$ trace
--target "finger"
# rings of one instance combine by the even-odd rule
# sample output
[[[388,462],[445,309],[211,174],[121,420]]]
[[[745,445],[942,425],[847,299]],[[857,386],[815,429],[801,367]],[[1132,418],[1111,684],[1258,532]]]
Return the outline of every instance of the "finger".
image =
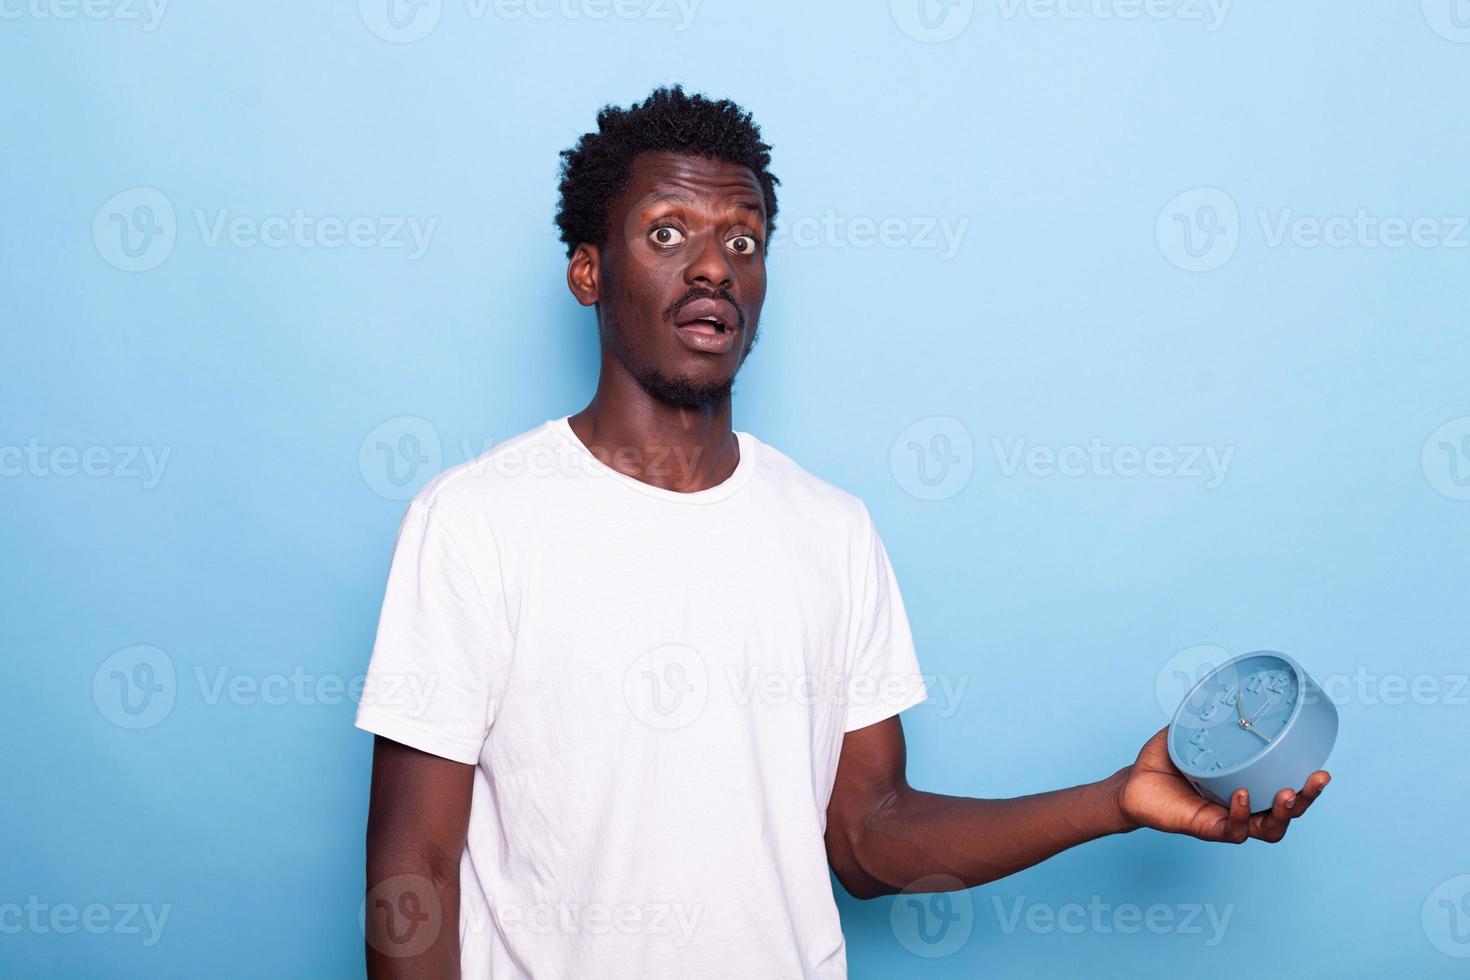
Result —
[[[1252,836],[1270,843],[1277,843],[1283,838],[1289,826],[1297,795],[1292,789],[1283,789],[1275,796],[1271,810],[1257,819],[1252,828]]]
[[[1236,790],[1232,796],[1225,827],[1224,840],[1235,843],[1243,843],[1249,836],[1250,817],[1249,796],[1247,789],[1241,788]]]
[[[1297,795],[1295,805],[1291,811],[1293,818],[1300,817],[1320,795],[1331,779],[1330,774],[1320,770],[1311,775]]]

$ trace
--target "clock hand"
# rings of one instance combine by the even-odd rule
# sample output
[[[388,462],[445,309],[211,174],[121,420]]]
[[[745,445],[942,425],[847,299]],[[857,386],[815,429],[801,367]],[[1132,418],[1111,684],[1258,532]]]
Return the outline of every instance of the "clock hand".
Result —
[[[1273,740],[1270,737],[1265,735],[1256,729],[1247,722],[1243,727],[1248,731],[1263,739],[1265,742],[1269,743]]]
[[[1235,699],[1237,706],[1238,713],[1241,723],[1249,725],[1249,721],[1244,712],[1243,705],[1239,691],[1235,692]]]
[[[1263,702],[1263,704],[1252,714],[1248,720],[1249,722],[1253,722],[1255,718],[1261,714],[1266,708],[1272,704],[1272,699],[1268,696]]]

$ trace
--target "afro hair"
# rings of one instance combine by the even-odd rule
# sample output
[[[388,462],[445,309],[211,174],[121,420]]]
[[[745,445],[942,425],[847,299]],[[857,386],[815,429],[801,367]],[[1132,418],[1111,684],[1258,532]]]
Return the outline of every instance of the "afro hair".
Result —
[[[699,94],[687,95],[680,84],[655,89],[644,101],[623,109],[606,104],[597,115],[597,131],[582,135],[574,148],[561,151],[560,198],[555,220],[570,258],[579,243],[606,245],[608,210],[631,176],[633,158],[644,152],[670,152],[705,157],[748,167],[756,176],[762,188],[767,217],[767,235],[774,229],[777,209],[775,186],[780,182],[769,170],[771,146],[762,141],[759,129],[748,112],[729,100],[710,100]]]

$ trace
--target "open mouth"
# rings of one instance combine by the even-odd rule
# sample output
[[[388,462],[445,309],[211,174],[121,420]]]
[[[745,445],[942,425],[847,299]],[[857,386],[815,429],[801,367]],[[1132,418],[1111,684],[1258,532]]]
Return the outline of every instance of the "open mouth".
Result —
[[[723,334],[733,329],[726,322],[715,316],[708,316],[679,323],[679,329],[687,329],[701,334],[712,335]]]
[[[718,299],[705,297],[694,300],[686,304],[676,316],[676,324],[680,329],[709,336],[718,336],[736,331],[739,326],[739,312],[732,303]]]

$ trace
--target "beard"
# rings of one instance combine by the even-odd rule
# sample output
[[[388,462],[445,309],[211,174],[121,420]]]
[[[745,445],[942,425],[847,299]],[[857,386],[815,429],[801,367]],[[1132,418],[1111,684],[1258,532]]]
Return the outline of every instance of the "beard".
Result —
[[[620,362],[642,389],[661,404],[680,409],[700,410],[717,406],[732,394],[735,377],[756,344],[759,336],[757,322],[751,321],[744,326],[750,331],[750,345],[742,355],[735,373],[721,381],[708,381],[664,374],[657,366],[637,363],[624,344],[616,343],[614,350]],[[615,337],[620,332],[615,324],[609,324]]]
[[[732,393],[734,376],[722,382],[699,383],[685,378],[671,378],[664,375],[655,368],[633,376],[646,393],[664,405],[684,409],[703,409],[715,407]]]

